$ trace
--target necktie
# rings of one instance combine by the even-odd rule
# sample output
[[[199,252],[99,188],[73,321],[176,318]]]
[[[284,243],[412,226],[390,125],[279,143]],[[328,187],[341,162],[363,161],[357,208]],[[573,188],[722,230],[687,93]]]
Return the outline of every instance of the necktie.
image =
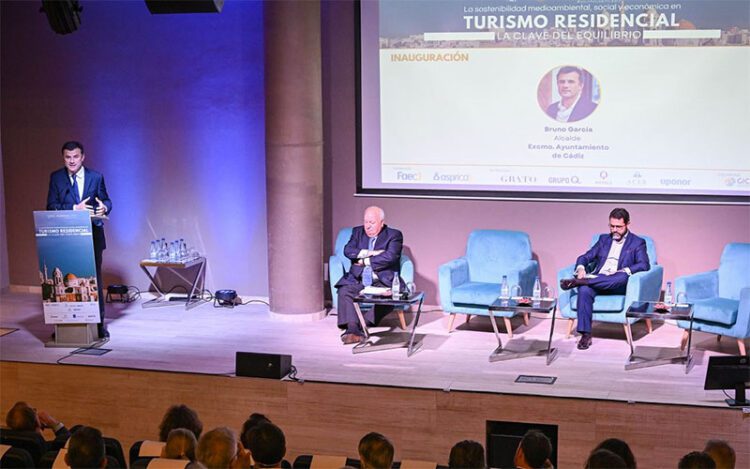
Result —
[[[375,250],[374,249],[376,238],[369,238],[369,241],[368,250],[373,251],[371,250]]]
[[[77,183],[77,179],[76,175],[72,175],[72,190],[74,199],[76,204],[80,203],[80,198],[79,191]]]

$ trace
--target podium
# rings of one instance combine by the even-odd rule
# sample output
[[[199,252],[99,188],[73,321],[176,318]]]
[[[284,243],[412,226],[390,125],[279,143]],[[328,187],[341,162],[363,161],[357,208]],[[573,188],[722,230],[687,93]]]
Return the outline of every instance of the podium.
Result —
[[[39,273],[42,290],[42,301],[45,323],[55,325],[54,338],[45,343],[45,347],[95,347],[105,343],[107,339],[98,339],[97,325],[100,321],[99,296],[102,292],[97,280],[93,241],[91,217],[87,211],[60,210],[62,211],[34,211],[35,231],[39,263]]]

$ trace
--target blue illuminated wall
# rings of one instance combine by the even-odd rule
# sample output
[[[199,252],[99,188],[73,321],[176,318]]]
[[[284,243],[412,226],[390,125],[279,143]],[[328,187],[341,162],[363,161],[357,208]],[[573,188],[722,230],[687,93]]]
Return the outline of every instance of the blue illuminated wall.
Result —
[[[105,284],[117,281],[145,288],[148,284],[137,263],[147,255],[148,241],[160,235],[169,239],[181,236],[209,258],[208,288],[234,288],[244,294],[267,295],[267,249],[265,199],[262,3],[247,1],[226,2],[222,14],[150,15],[143,1],[83,2],[82,25],[77,32],[64,36],[55,35],[39,10],[39,2],[1,2],[2,55],[0,63],[2,101],[0,113],[11,284],[36,285],[37,279],[32,211],[44,209],[49,173],[61,166],[60,145],[70,138],[84,142],[88,166],[103,172],[114,207],[106,229],[108,246],[104,259]]]

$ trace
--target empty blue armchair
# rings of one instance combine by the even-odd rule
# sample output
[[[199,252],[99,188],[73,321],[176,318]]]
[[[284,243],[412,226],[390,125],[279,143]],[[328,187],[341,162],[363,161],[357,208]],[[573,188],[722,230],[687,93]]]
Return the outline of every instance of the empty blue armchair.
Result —
[[[718,269],[711,271],[675,278],[675,292],[684,294],[684,300],[693,304],[693,330],[717,334],[719,339],[724,335],[735,338],[739,348],[740,355],[747,355],[744,340],[750,337],[750,243],[729,243],[723,250]],[[678,325],[684,329],[688,329],[689,321],[678,321]],[[687,330],[683,338],[683,348],[687,339]],[[679,294],[681,301],[683,296]]]
[[[636,301],[659,301],[663,276],[663,267],[657,264],[657,257],[654,242],[649,236],[637,235],[645,240],[650,264],[650,270],[634,274],[629,278],[625,295],[598,295],[595,299],[593,307],[594,308],[593,321],[599,321],[623,324],[626,338],[628,338],[630,332],[628,326],[639,319],[633,318],[626,318],[626,311],[631,304]],[[574,324],[577,317],[577,289],[560,292],[558,300],[558,307],[562,316],[568,319],[567,338],[572,334]],[[575,269],[575,265],[570,265],[558,270],[558,285],[560,280],[572,277]],[[590,246],[594,245],[601,235],[593,235]],[[651,320],[646,320],[649,334],[652,329]]]
[[[329,277],[330,289],[332,297],[333,307],[337,309],[338,303],[337,292],[335,286],[338,282],[348,271],[351,266],[351,261],[344,255],[343,251],[345,246],[351,237],[352,228],[342,228],[338,233],[335,244],[334,252],[329,259]],[[400,277],[407,283],[414,281],[414,265],[410,258],[406,255],[402,254],[400,262]],[[403,311],[398,310],[398,314],[402,329],[406,329],[405,319],[403,315]]]
[[[475,230],[470,233],[467,243],[466,252],[464,256],[439,266],[439,289],[441,306],[444,312],[451,314],[447,330],[451,331],[456,314],[467,314],[467,322],[471,315],[489,315],[488,307],[499,297],[502,277],[507,275],[509,286],[520,285],[522,294],[531,295],[534,281],[538,274],[538,262],[532,259],[532,252],[529,236],[524,232],[500,230]],[[508,335],[513,337],[509,319],[516,314],[512,312],[499,312],[494,315],[503,317]],[[524,315],[524,321],[528,324],[528,315]]]

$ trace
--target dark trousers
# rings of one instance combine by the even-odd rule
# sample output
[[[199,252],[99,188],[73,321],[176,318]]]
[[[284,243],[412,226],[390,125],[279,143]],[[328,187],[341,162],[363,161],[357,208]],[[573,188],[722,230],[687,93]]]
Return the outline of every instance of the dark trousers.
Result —
[[[361,335],[363,332],[356,313],[353,300],[365,286],[360,283],[340,286],[337,291],[338,299],[338,304],[337,308],[338,318],[338,328],[345,329],[346,333],[352,333]],[[385,306],[380,308],[362,308],[362,313],[368,326],[373,325],[394,308]],[[378,280],[374,280],[373,286],[380,287],[387,286]]]
[[[624,272],[617,272],[611,275],[600,275],[592,279],[588,279],[587,284],[578,287],[577,304],[577,316],[578,320],[577,331],[580,333],[590,333],[593,313],[593,304],[597,294],[612,295],[625,294],[629,276]]]
[[[95,259],[96,275],[98,290],[98,298],[100,317],[100,322],[98,325],[98,331],[100,338],[103,334],[105,314],[105,308],[104,287],[102,279],[102,257],[103,249],[99,249],[95,244],[94,254],[95,252]]]

